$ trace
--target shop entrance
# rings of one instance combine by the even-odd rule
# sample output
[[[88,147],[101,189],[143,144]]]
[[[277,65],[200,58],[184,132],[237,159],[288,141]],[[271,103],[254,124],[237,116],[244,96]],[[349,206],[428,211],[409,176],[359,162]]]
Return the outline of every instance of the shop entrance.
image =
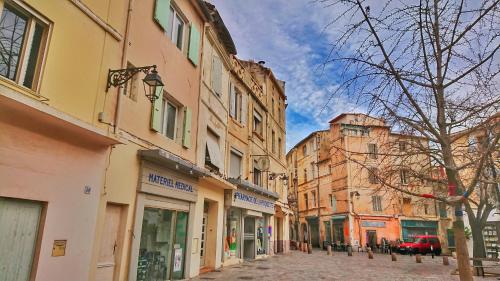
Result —
[[[243,255],[244,259],[254,259],[255,257],[255,237],[256,233],[255,228],[255,218],[249,216],[244,218],[244,238]]]
[[[277,245],[276,250],[277,253],[282,253],[283,251],[283,247],[282,228],[282,222],[281,224],[282,219],[278,217],[275,217],[275,225],[276,237],[276,241]]]
[[[184,275],[184,269],[186,246],[188,216],[188,212],[146,207],[144,210],[140,243],[139,255],[137,269],[137,281],[157,281],[176,280],[183,279]]]
[[[372,248],[372,249],[376,249],[377,241],[377,232],[374,230],[367,230],[366,234],[367,238],[366,237],[368,246]]]
[[[320,247],[319,230],[318,220],[310,220],[309,223],[311,235],[311,243],[313,247],[318,248]]]

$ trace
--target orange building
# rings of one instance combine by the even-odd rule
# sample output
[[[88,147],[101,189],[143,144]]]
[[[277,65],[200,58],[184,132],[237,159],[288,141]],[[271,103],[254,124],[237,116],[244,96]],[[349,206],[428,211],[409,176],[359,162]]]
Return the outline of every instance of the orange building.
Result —
[[[298,236],[300,241],[310,241],[314,247],[321,247],[327,244],[344,245],[352,245],[356,248],[369,246],[375,247],[384,243],[383,241],[408,240],[420,233],[437,234],[438,228],[435,203],[428,199],[416,199],[387,187],[389,185],[425,192],[431,192],[432,188],[411,177],[405,169],[405,165],[411,165],[412,169],[424,172],[429,168],[430,160],[421,156],[410,156],[411,143],[427,144],[424,139],[393,133],[388,125],[382,120],[362,114],[342,114],[330,121],[330,130],[314,132],[295,146],[288,154],[289,172],[292,176],[292,185],[296,188],[295,197],[297,201],[299,223]]]

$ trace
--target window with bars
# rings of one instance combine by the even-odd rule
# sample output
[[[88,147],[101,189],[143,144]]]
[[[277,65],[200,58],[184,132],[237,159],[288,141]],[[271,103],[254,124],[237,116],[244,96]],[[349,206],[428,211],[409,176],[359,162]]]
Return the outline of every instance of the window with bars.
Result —
[[[379,183],[378,176],[378,168],[374,167],[370,167],[369,169],[368,167],[368,179],[370,184],[375,184]]]
[[[383,211],[382,210],[381,196],[377,195],[373,196],[372,197],[372,207],[373,211],[379,212]]]
[[[368,149],[369,157],[372,159],[377,159],[378,155],[378,149],[376,144],[371,143],[369,144],[368,145]]]
[[[409,183],[409,178],[408,171],[406,170],[401,170],[400,173],[400,178],[401,184],[406,185]]]

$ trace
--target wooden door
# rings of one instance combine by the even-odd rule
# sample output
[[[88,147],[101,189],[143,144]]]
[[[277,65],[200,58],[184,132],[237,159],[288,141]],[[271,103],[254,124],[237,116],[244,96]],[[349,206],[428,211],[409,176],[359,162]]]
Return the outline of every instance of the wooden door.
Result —
[[[118,251],[121,246],[120,236],[122,207],[118,205],[108,204],[106,208],[104,227],[102,234],[99,254],[96,275],[95,281],[112,281],[117,278],[116,274]]]
[[[32,266],[42,207],[42,203],[33,201],[1,198],[0,196],[0,281],[26,281],[30,280]]]

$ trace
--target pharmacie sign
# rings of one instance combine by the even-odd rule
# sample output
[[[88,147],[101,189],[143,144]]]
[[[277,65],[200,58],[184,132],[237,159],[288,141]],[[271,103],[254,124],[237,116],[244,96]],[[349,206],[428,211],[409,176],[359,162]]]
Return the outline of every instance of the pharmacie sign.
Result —
[[[234,190],[231,194],[231,198],[227,198],[226,200],[230,200],[231,206],[236,207],[253,210],[261,212],[270,214],[274,214],[275,210],[275,205],[274,201],[263,196],[246,191],[238,190]]]

